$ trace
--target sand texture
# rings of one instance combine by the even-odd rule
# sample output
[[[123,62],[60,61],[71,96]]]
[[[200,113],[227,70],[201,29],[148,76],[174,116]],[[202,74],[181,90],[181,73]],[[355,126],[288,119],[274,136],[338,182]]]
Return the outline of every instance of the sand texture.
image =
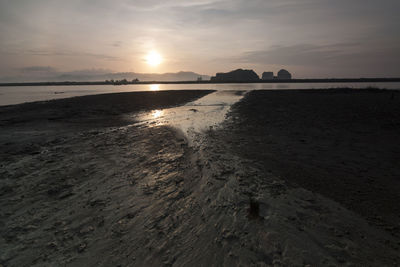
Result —
[[[185,103],[205,95],[211,91],[179,91],[104,95],[6,107],[0,108],[0,159],[0,264],[4,266],[395,266],[400,264],[399,249],[400,245],[398,204],[400,133],[400,93],[386,91],[312,90],[306,91],[252,91],[233,107],[222,125],[197,134],[189,146],[186,134],[167,125],[134,124],[134,114],[139,111],[164,108]]]

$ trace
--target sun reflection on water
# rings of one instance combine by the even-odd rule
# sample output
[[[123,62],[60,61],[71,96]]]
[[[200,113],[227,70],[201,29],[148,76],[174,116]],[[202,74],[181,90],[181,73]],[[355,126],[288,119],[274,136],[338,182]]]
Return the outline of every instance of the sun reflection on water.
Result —
[[[163,115],[163,111],[161,110],[153,110],[151,114],[154,119],[161,117]]]
[[[159,91],[160,89],[160,85],[158,84],[151,84],[150,87],[150,91]]]

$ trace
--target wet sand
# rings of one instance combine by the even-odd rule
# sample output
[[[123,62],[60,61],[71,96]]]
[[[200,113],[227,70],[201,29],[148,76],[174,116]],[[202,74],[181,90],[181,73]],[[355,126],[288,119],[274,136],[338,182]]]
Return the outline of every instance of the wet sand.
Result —
[[[231,114],[234,119],[228,127],[235,132],[229,137],[242,140],[236,150],[244,157],[255,160],[265,169],[273,172],[293,186],[299,186],[332,199],[363,216],[371,223],[385,229],[400,238],[400,167],[400,92],[388,90],[335,90],[252,91],[246,98],[235,106]]]
[[[206,95],[211,91],[186,91],[116,94],[69,99],[0,108],[1,127],[0,140],[1,156],[0,183],[0,263],[4,266],[299,266],[395,266],[399,264],[398,214],[394,202],[398,196],[395,191],[398,168],[395,164],[399,146],[395,138],[399,130],[399,94],[383,91],[252,91],[235,105],[223,123],[204,132],[194,132],[190,144],[185,132],[162,123],[143,124],[135,122],[138,113],[180,105]],[[369,193],[362,177],[372,178],[373,189],[379,189],[380,194]],[[372,212],[379,221],[372,220],[362,209],[370,204]],[[342,184],[343,177],[349,177],[350,186]]]
[[[136,256],[142,262],[153,255],[136,248],[149,247],[152,235],[145,230],[147,224],[158,222],[171,203],[180,198],[183,189],[177,186],[182,182],[183,163],[186,143],[184,137],[177,135],[176,131],[168,127],[157,127],[131,126],[136,122],[133,115],[137,113],[176,106],[195,100],[213,91],[184,91],[140,92],[97,95],[0,107],[0,234],[0,263],[4,266],[107,266],[121,264],[134,264]],[[166,195],[162,202],[157,203],[158,195]],[[130,221],[135,221],[134,233],[130,228]],[[147,208],[145,215],[138,217],[139,213]]]
[[[98,122],[100,126],[111,126],[115,125],[126,124],[119,115],[153,109],[160,108],[165,108],[183,104],[196,99],[214,91],[211,90],[181,90],[177,92],[173,91],[135,92],[103,94],[68,98],[56,100],[28,103],[17,105],[4,106],[0,107],[0,125],[3,126],[17,125],[23,123],[28,123],[37,124],[43,122],[47,122],[51,123],[58,122],[66,123],[71,122],[77,124],[81,127],[88,123],[88,127],[93,127],[94,123]]]

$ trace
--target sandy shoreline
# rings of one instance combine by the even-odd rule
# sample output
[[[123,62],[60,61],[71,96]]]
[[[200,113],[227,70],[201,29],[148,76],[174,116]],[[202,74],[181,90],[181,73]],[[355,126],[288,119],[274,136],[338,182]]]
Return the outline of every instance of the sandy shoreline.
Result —
[[[211,91],[186,91],[110,94],[4,107],[0,107],[0,146],[1,150],[0,189],[0,263],[4,266],[197,266],[395,266],[400,263],[399,252],[400,243],[398,202],[399,196],[398,168],[400,92],[369,90],[252,91],[233,107],[227,119],[221,126],[199,135],[200,141],[189,147],[184,134],[168,126],[134,126],[127,115],[143,110],[160,109],[193,101]]]
[[[122,119],[118,115],[160,108],[165,108],[183,104],[196,99],[212,92],[212,90],[182,90],[178,91],[133,92],[101,94],[67,98],[54,100],[28,103],[0,107],[0,113],[1,117],[0,126],[9,126],[13,124],[28,123],[40,121],[61,122],[73,122],[81,125],[95,121],[96,117],[102,126],[111,126],[117,123],[108,121],[104,118],[113,117],[113,120]]]

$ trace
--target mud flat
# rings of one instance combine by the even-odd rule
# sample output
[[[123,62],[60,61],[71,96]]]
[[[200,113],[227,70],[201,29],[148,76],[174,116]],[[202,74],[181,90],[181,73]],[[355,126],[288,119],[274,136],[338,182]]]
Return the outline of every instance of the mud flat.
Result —
[[[152,193],[163,194],[153,186],[156,180],[145,177],[156,177],[160,179],[174,178],[163,184],[166,189],[170,183],[174,186],[163,193],[173,199],[179,196],[181,189],[176,187],[182,179],[175,170],[182,161],[185,150],[185,140],[168,127],[149,128],[145,127],[127,127],[136,122],[130,114],[176,106],[195,100],[212,92],[207,90],[199,91],[186,91],[138,92],[97,95],[0,107],[0,248],[0,263],[4,266],[35,266],[91,265],[102,264],[106,266],[127,262],[134,263],[131,257],[125,258],[133,253],[140,260],[137,250],[131,247],[122,249],[123,240],[131,226],[126,224],[134,218],[139,227],[135,229],[136,242],[127,242],[129,246],[145,247],[148,242],[141,239],[151,237],[144,229],[148,223],[162,216],[162,211],[167,211],[166,202],[157,203]],[[139,218],[134,214],[149,206],[153,207],[148,218]],[[158,204],[160,208],[158,215],[155,208]],[[107,251],[105,258],[99,256]],[[146,258],[152,254],[143,254]],[[143,232],[139,236],[136,231]]]
[[[235,106],[231,114],[233,123],[228,126],[236,133],[230,137],[243,138],[240,147],[241,154],[262,163],[264,168],[272,171],[294,186],[300,186],[333,199],[368,219],[372,223],[393,230],[393,234],[399,235],[400,211],[400,165],[400,106],[400,91],[378,90],[331,90],[253,91],[246,98]]]
[[[189,143],[186,133],[163,122],[175,120],[168,115],[183,110],[202,118],[206,113],[203,103],[193,101],[212,91],[187,91],[117,94],[21,105],[0,108],[1,127],[0,140],[1,153],[0,186],[0,263],[4,266],[290,266],[395,266],[400,263],[399,252],[398,220],[395,204],[377,200],[370,210],[373,218],[362,212],[362,202],[375,199],[363,191],[370,188],[362,185],[364,177],[380,180],[372,183],[387,201],[397,200],[394,189],[398,184],[394,176],[399,170],[394,164],[400,144],[393,139],[399,128],[399,94],[382,91],[252,91],[235,105],[223,123],[199,132],[193,131]],[[337,182],[343,180],[342,170],[361,194],[333,193],[323,187],[327,182],[332,191],[339,192],[347,187]],[[137,113],[157,109],[155,120],[139,123],[135,119],[143,116]],[[170,106],[185,104],[191,100],[194,104],[171,111]],[[387,141],[378,143],[375,129],[382,124],[379,138]],[[168,117],[162,118],[160,110],[164,110]],[[217,105],[225,112],[227,105]],[[367,172],[359,172],[359,168],[365,168]]]
[[[363,219],[374,229],[378,229],[393,238],[392,243],[387,239],[387,246],[398,248],[400,237],[400,169],[399,164],[400,156],[400,91],[386,90],[366,90],[332,89],[323,90],[252,91],[241,101],[234,105],[221,133],[235,154],[254,163],[256,167],[264,173],[269,173],[283,181],[287,188],[301,188],[333,201]],[[303,216],[296,216],[300,223],[304,223],[308,220]],[[342,222],[346,222],[345,218],[337,214]],[[351,232],[348,228],[347,233],[356,231],[356,225]],[[364,238],[370,239],[367,233]],[[385,255],[383,251],[381,258]]]

